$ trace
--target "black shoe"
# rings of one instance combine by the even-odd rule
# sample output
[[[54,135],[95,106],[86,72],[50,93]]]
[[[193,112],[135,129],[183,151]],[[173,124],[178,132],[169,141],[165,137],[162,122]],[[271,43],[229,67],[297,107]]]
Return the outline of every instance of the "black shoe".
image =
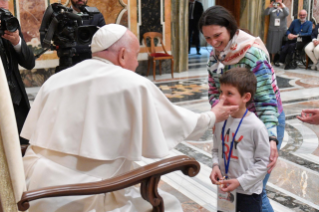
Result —
[[[285,70],[292,69],[291,64],[290,66],[289,64],[285,66],[284,69]]]
[[[197,55],[201,55],[201,53],[199,52],[197,52]]]
[[[280,67],[280,66],[279,62],[275,62],[274,64],[276,67]]]

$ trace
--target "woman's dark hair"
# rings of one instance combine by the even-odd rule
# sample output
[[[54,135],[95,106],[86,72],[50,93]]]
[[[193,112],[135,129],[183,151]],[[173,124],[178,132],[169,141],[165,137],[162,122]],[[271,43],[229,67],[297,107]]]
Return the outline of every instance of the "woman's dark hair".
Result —
[[[224,8],[224,7],[216,5],[209,8],[203,13],[199,21],[199,25],[198,25],[201,32],[202,32],[202,27],[205,26],[214,25],[218,25],[224,27],[228,30],[230,34],[230,38],[232,39],[236,32],[238,28],[237,23],[234,17],[231,13],[231,12]]]

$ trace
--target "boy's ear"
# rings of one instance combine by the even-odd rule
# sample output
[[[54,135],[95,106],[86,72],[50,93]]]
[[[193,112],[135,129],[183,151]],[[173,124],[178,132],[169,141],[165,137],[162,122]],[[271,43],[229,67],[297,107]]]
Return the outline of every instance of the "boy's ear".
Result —
[[[251,93],[248,92],[244,94],[243,98],[244,102],[247,102],[245,103],[249,102],[252,96]]]

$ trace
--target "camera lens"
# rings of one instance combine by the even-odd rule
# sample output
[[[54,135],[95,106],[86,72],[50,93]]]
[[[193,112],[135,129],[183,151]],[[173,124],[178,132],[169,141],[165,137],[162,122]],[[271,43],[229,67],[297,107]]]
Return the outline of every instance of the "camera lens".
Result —
[[[81,29],[78,33],[78,38],[81,42],[85,43],[89,43],[91,39],[92,35],[91,36],[91,31],[89,29],[85,28],[81,28]]]
[[[5,21],[7,30],[11,32],[15,32],[18,28],[19,27],[19,23],[17,19],[14,17],[10,17],[12,18],[9,18]]]

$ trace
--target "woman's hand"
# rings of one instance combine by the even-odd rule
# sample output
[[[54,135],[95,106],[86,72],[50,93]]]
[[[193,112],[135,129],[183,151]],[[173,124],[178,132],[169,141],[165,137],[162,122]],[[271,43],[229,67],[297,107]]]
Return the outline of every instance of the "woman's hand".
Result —
[[[212,170],[211,175],[210,173],[210,178],[213,184],[220,184],[218,180],[218,179],[222,179],[222,176],[219,168],[218,165],[215,165]]]
[[[278,8],[280,9],[284,8],[284,6],[281,2],[277,2],[278,4]]]
[[[220,98],[218,104],[214,106],[211,110],[215,114],[216,118],[216,123],[222,121],[226,120],[229,116],[232,113],[238,111],[238,105],[230,106],[224,106],[224,99],[222,98]]]
[[[279,155],[278,154],[277,146],[276,142],[272,140],[271,142],[270,140],[270,155],[269,160],[270,162],[267,167],[268,169],[267,173],[271,173],[271,172],[276,165],[277,160]]]

